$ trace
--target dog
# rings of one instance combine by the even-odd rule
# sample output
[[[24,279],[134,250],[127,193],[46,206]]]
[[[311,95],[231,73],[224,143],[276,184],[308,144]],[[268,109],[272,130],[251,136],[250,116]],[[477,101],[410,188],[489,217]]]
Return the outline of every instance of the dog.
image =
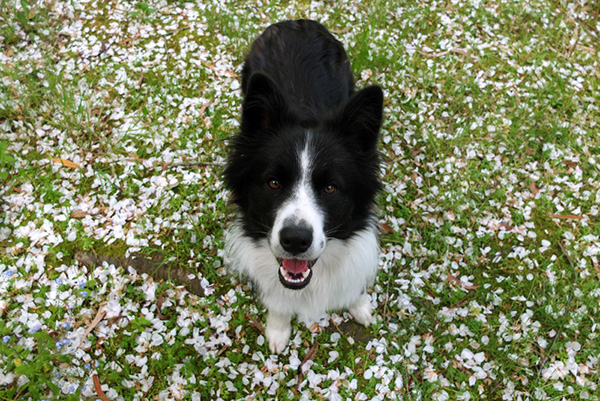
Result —
[[[290,340],[292,318],[315,319],[332,310],[347,309],[356,321],[368,327],[372,322],[372,306],[366,292],[377,274],[379,249],[377,234],[376,197],[381,188],[378,142],[383,116],[383,91],[376,84],[356,91],[350,62],[341,43],[320,23],[308,19],[275,23],[268,27],[253,43],[243,65],[240,79],[243,99],[239,132],[231,137],[224,173],[224,182],[237,209],[236,218],[225,233],[225,260],[230,267],[250,280],[268,311],[265,334],[271,353],[282,353]]]

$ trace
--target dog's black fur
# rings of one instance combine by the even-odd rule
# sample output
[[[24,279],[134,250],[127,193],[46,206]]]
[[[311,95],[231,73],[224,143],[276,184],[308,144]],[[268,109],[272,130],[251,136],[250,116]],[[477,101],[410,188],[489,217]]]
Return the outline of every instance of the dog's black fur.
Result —
[[[374,199],[381,186],[379,177],[378,134],[382,119],[383,95],[379,86],[371,86],[355,92],[350,63],[342,45],[318,22],[307,20],[281,22],[270,26],[254,42],[242,69],[242,91],[245,97],[242,108],[241,130],[231,139],[230,152],[225,171],[225,182],[241,212],[241,219],[247,235],[255,239],[264,238],[271,228],[278,208],[288,197],[299,177],[298,150],[307,144],[307,132],[311,132],[310,151],[314,158],[312,168],[312,181],[319,205],[325,216],[325,229],[327,236],[342,239],[365,227],[372,218]],[[280,190],[274,191],[266,185],[275,176],[281,185]],[[336,193],[326,197],[322,189],[329,185],[335,185]]]

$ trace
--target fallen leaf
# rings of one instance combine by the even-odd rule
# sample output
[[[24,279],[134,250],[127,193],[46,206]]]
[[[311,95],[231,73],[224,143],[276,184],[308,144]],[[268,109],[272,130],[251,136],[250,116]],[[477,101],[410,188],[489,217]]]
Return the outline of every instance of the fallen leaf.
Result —
[[[52,158],[52,161],[56,163],[60,164],[66,167],[74,168],[78,168],[80,167],[78,164],[66,159],[56,158]]]
[[[480,285],[465,285],[463,286],[462,287],[462,288],[467,290],[476,289],[480,287]]]
[[[319,322],[316,322],[312,324],[312,325],[309,329],[310,332],[313,333],[319,333],[323,330],[321,330],[321,326],[317,323]]]
[[[199,112],[200,116],[203,116],[204,114],[205,109],[213,103],[210,101],[209,101],[205,103],[201,106],[201,108]]]
[[[535,197],[539,191],[539,188],[534,184],[536,183],[532,181],[531,186],[530,184],[529,188],[533,196]]]
[[[379,226],[379,230],[381,234],[382,235],[386,235],[391,234],[395,231],[394,230],[389,224],[385,223],[380,223]]]
[[[160,294],[157,298],[156,302],[157,308],[157,314],[160,320],[168,320],[171,318],[167,315],[165,315],[161,312],[163,303],[164,303],[164,297],[161,295]]]
[[[448,273],[447,277],[449,282],[450,282],[456,286],[460,286],[460,282],[455,276],[450,273]]]
[[[90,332],[103,320],[106,315],[106,311],[101,307],[100,307],[95,317],[88,327],[83,336],[80,343],[79,347],[81,347],[85,339]]]
[[[417,179],[419,175],[416,171],[413,171],[412,178],[411,176],[413,183],[415,183],[416,185]]]
[[[71,218],[82,218],[88,215],[89,213],[85,211],[78,209],[76,210],[74,210],[71,214]]]

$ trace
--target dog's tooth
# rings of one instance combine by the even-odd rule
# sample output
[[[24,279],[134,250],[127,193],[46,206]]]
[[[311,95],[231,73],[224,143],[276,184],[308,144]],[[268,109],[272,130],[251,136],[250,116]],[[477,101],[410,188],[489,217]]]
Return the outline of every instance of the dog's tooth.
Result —
[[[288,272],[284,269],[283,265],[280,265],[279,270],[280,275],[285,282],[295,285],[301,284],[305,282],[308,278],[312,271],[310,268],[297,274]]]
[[[287,281],[289,281],[288,276],[287,278],[287,273],[283,267],[284,266],[280,266],[280,273],[283,278]]]

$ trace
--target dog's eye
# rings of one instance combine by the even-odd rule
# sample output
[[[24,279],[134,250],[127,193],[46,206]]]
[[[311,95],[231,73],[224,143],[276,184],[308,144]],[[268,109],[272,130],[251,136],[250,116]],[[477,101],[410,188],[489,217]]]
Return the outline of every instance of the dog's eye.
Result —
[[[327,185],[324,189],[324,192],[327,194],[332,194],[336,192],[337,190],[337,188],[333,185],[329,184],[331,185]]]
[[[268,187],[275,190],[280,188],[280,182],[276,179],[272,179],[268,181]]]

